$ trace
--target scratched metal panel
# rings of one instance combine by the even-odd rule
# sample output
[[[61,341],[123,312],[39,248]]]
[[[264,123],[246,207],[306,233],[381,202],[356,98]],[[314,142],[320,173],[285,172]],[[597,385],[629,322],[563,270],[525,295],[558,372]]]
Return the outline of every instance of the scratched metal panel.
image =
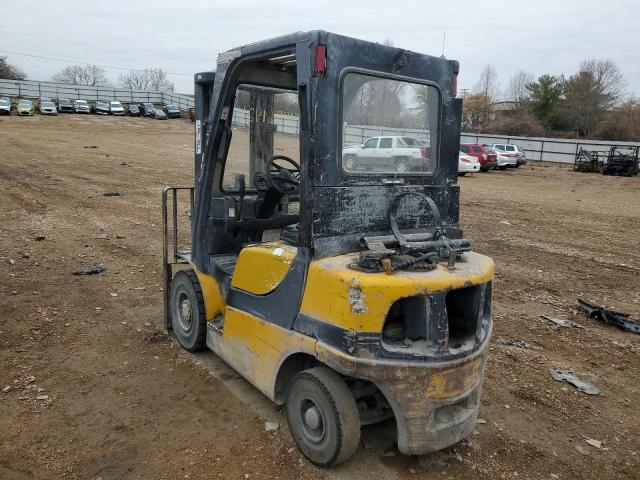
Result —
[[[317,257],[325,257],[358,250],[358,239],[364,235],[382,235],[391,234],[388,215],[392,200],[397,196],[408,191],[415,191],[423,193],[433,198],[440,211],[444,226],[452,232],[451,236],[457,236],[458,228],[459,196],[459,188],[455,186],[386,186],[349,187],[327,187],[314,189],[313,198],[313,215],[312,230],[313,242]],[[402,203],[399,218],[400,228],[404,231],[421,231],[434,227],[434,221],[428,210],[416,197],[407,197]]]

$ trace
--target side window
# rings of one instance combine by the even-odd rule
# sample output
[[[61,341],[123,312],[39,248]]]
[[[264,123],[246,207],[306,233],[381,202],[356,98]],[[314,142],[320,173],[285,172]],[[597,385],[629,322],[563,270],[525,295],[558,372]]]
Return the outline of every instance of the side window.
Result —
[[[505,149],[504,145],[495,145],[495,147],[497,150],[504,151]]]
[[[298,120],[298,99],[297,92],[284,90],[268,89],[251,85],[240,85],[236,91],[233,114],[232,135],[225,163],[221,187],[226,191],[237,191],[236,176],[245,175],[246,190],[254,190],[254,173],[266,171],[268,160],[275,155],[284,155],[299,163],[300,159]],[[281,160],[279,165],[286,165]]]
[[[380,141],[380,148],[392,148],[393,139],[391,138],[382,138]]]
[[[473,147],[473,151],[477,153],[482,153],[482,147],[476,145],[476,146]]]
[[[374,138],[367,140],[363,146],[363,148],[376,148],[377,146],[378,140],[377,138]]]
[[[466,153],[468,153],[469,149],[469,147],[465,145],[461,145],[461,150]]]
[[[506,148],[507,151],[511,152],[515,152],[516,149],[515,148],[513,145],[507,145]]]

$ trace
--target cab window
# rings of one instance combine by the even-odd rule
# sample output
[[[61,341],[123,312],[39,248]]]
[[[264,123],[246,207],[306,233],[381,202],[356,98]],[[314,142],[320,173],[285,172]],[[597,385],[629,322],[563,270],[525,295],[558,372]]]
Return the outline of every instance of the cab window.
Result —
[[[342,116],[340,123],[342,130],[340,150],[343,171],[363,174],[433,174],[437,163],[440,105],[440,90],[432,85],[358,72],[348,72],[343,78],[341,86]],[[362,146],[362,140],[376,131],[392,137],[382,137],[379,148],[387,151],[380,152],[375,156],[361,154],[362,148],[369,148],[368,141]],[[413,146],[409,145],[402,156],[393,154],[393,136],[401,137],[408,136],[417,140],[418,145]]]

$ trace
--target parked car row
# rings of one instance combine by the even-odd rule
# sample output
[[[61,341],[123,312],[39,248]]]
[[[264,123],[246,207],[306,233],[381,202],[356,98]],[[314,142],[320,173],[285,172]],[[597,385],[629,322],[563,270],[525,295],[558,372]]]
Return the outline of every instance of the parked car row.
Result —
[[[498,169],[503,170],[509,167],[517,168],[522,165],[526,164],[526,152],[522,147],[512,144],[493,144],[489,145],[483,144],[461,144],[460,148],[461,154],[476,158],[479,164],[479,170],[486,171],[493,169]]]
[[[434,165],[431,156],[430,147],[426,141],[407,136],[377,136],[369,138],[360,145],[344,145],[342,153],[342,168],[348,172],[403,173],[418,172],[429,173],[433,171]],[[458,172],[461,177],[469,173],[497,169],[504,169],[508,167],[518,167],[526,162],[525,150],[513,144],[495,144],[490,146],[477,144],[462,144],[460,148],[458,166]]]
[[[180,118],[182,112],[176,105],[166,105],[158,107],[152,103],[129,104],[126,109],[120,101],[97,101],[90,103],[83,99],[73,100],[59,98],[55,101],[46,97],[41,97],[38,102],[38,110],[41,115],[56,115],[60,113],[77,113],[124,116],[143,116],[163,120],[170,118]],[[17,115],[30,116],[35,115],[36,109],[33,99],[19,99],[16,108]],[[0,114],[10,115],[12,108],[11,100],[7,98],[0,98]]]

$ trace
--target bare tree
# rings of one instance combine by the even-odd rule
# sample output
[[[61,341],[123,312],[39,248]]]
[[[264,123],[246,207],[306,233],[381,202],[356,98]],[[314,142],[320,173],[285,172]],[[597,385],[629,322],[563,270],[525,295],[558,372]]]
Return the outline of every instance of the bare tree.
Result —
[[[499,92],[498,76],[495,68],[492,64],[488,64],[483,67],[480,76],[474,87],[474,94],[483,94],[493,101],[497,99]]]
[[[167,79],[167,75],[165,71],[159,68],[149,69],[150,68],[143,70],[131,70],[128,74],[119,76],[119,82],[122,86],[130,89],[162,91],[174,92],[174,84]]]
[[[135,70],[131,70],[128,74],[124,75],[123,74],[119,75],[118,80],[121,86],[133,90],[144,90],[149,88],[149,81],[145,71]]]
[[[582,62],[578,72],[570,77],[565,86],[565,116],[579,133],[583,135],[590,134],[604,113],[619,105],[624,97],[626,82],[622,74],[614,63],[609,60],[590,59]]]
[[[0,56],[0,78],[4,79],[15,80],[25,80],[27,77],[25,73],[20,70],[16,67],[7,62],[7,56]]]
[[[493,105],[497,99],[499,91],[498,78],[496,69],[492,65],[488,64],[482,69],[479,80],[476,83],[473,90],[473,97],[470,99],[464,99],[468,102],[467,113],[468,118],[473,118],[472,124],[477,131],[482,131],[483,127],[487,125],[491,119],[493,114]]]
[[[94,86],[103,86],[109,84],[104,69],[95,65],[88,65],[71,65],[66,67],[52,77],[54,81],[62,83],[79,85]]]
[[[509,81],[509,84],[507,90],[507,99],[513,101],[519,106],[524,106],[531,98],[531,92],[526,86],[536,81],[533,75],[527,72],[520,70],[513,75]]]

